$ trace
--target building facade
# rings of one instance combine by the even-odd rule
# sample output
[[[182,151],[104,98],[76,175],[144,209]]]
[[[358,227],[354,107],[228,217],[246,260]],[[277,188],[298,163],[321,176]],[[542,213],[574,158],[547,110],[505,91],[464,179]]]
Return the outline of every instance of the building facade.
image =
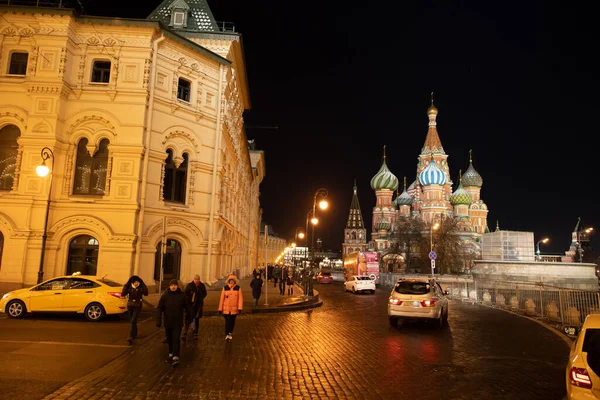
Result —
[[[197,272],[208,284],[239,268],[248,273],[256,266],[260,221],[259,186],[265,174],[264,154],[248,145],[241,115],[250,105],[240,33],[220,30],[205,1],[166,0],[146,19],[114,19],[77,15],[72,9],[0,6],[0,202],[0,234],[3,250],[0,254],[0,282],[6,286],[32,285],[39,279],[77,272],[102,276],[123,282],[132,274],[139,274],[150,286],[172,278],[189,279]],[[45,179],[36,175],[36,167],[44,159],[51,172]]]
[[[367,248],[367,235],[358,198],[356,182],[355,181],[353,189],[353,196],[351,201],[349,215],[344,232],[344,241],[342,244],[342,260],[344,259],[345,255],[356,251],[365,252]]]
[[[443,148],[437,129],[437,119],[438,111],[432,100],[427,113],[429,121],[427,134],[424,145],[418,158],[415,181],[407,188],[405,177],[403,191],[394,198],[394,192],[398,190],[399,182],[396,176],[389,170],[386,160],[385,146],[381,168],[371,180],[371,187],[375,191],[376,201],[372,216],[372,232],[369,248],[383,255],[391,245],[391,238],[396,221],[402,218],[420,218],[430,226],[447,218],[453,218],[457,221],[461,237],[478,251],[481,235],[488,231],[487,219],[488,211],[487,205],[481,200],[480,194],[483,182],[481,177],[474,167],[471,154],[468,167],[464,174],[459,171],[458,184],[454,192],[449,170],[448,157]]]
[[[263,268],[267,265],[277,263],[281,256],[285,254],[287,244],[285,239],[278,236],[273,230],[272,226],[263,224],[262,223],[260,232],[261,236],[258,246],[258,253],[257,264],[259,268]],[[267,234],[265,239],[265,225]],[[284,262],[279,262],[281,265]]]

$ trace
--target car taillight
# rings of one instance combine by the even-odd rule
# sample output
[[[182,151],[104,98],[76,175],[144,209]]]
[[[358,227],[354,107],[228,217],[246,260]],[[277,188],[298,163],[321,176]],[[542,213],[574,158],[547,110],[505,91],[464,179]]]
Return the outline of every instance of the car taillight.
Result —
[[[436,303],[436,301],[434,300],[425,300],[421,302],[421,305],[424,307],[434,307]]]
[[[395,305],[401,305],[402,303],[402,301],[398,299],[390,297],[389,299],[389,303]]]
[[[122,293],[120,292],[108,292],[107,294],[120,299],[121,297],[122,299]]]
[[[572,367],[570,377],[571,375],[570,383],[575,386],[583,388],[592,389],[592,384],[591,379],[586,369],[582,368]]]

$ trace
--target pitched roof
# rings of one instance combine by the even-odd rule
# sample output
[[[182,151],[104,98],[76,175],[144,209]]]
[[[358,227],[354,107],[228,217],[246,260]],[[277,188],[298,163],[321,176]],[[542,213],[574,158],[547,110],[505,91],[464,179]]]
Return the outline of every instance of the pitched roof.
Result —
[[[346,227],[348,229],[364,229],[364,224],[360,207],[357,194],[357,187],[355,183],[353,193],[353,197],[351,202],[349,215]],[[353,221],[357,221],[354,227],[352,224]]]
[[[166,26],[170,26],[171,22],[171,8],[173,5],[178,6],[186,5],[189,7],[187,24],[185,28],[186,31],[207,32],[205,31],[220,32],[219,28],[206,0],[163,0],[159,6],[148,16],[148,19],[154,20],[158,20]]]

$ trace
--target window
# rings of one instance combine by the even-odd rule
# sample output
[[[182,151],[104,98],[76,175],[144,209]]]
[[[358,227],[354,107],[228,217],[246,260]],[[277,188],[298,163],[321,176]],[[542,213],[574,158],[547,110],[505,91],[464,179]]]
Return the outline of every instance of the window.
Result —
[[[430,284],[426,282],[414,281],[415,282],[409,281],[398,281],[393,289],[398,293],[403,294],[422,295],[430,293]]]
[[[185,13],[180,11],[174,13],[174,25],[177,26],[181,26],[184,24],[185,18]]]
[[[98,83],[109,83],[110,78],[111,62],[109,61],[94,61],[92,69],[92,77],[91,81]]]
[[[8,125],[0,129],[0,190],[12,190],[16,165],[16,161],[18,152],[18,144],[17,140],[20,135],[20,130],[14,125]]]
[[[168,155],[165,166],[163,196],[163,200],[185,203],[187,177],[188,159],[188,155],[184,153],[183,156],[183,161],[178,168],[175,165],[173,157],[173,153],[171,150],[167,150]]]
[[[191,82],[186,80],[182,78],[179,78],[178,85],[177,98],[184,101],[189,102],[190,102],[191,84]]]
[[[78,278],[73,278],[72,277],[71,282],[69,289],[89,289],[99,287],[100,285],[96,283],[86,279]]]
[[[3,251],[4,237],[1,231],[0,234],[0,268],[2,264],[2,255]]]
[[[24,52],[13,52],[10,58],[10,62],[8,74],[15,75],[26,75],[27,66],[28,60],[28,53]]]
[[[39,291],[52,290],[62,290],[67,288],[70,281],[66,278],[57,278],[42,284],[34,288],[33,290]]]
[[[99,243],[94,237],[87,235],[81,235],[76,237],[70,242],[69,249],[67,272],[67,275],[71,275],[75,272],[81,272],[82,275],[96,275],[98,254],[99,250]]]
[[[84,138],[79,141],[77,152],[77,157],[73,193],[73,194],[104,195],[105,191],[108,160],[108,146],[109,142],[106,138],[100,142],[98,152],[92,157],[90,156],[87,149],[88,140]]]

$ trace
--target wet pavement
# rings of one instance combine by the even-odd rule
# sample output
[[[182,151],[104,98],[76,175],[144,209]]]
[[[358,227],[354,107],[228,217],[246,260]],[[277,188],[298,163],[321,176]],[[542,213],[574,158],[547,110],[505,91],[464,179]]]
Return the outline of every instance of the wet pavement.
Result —
[[[568,353],[567,342],[556,333],[530,320],[502,311],[454,300],[450,302],[449,327],[441,330],[427,324],[408,323],[394,329],[389,326],[386,310],[388,289],[381,289],[374,295],[355,295],[343,292],[341,284],[317,286],[323,306],[300,312],[243,314],[237,319],[233,341],[226,343],[223,318],[218,316],[202,318],[198,341],[188,339],[183,347],[180,367],[174,368],[164,362],[168,350],[162,342],[162,329],[142,340],[122,355],[98,370],[71,382],[44,398],[57,399],[115,398],[122,399],[428,399],[561,399],[564,395],[564,374]]]

